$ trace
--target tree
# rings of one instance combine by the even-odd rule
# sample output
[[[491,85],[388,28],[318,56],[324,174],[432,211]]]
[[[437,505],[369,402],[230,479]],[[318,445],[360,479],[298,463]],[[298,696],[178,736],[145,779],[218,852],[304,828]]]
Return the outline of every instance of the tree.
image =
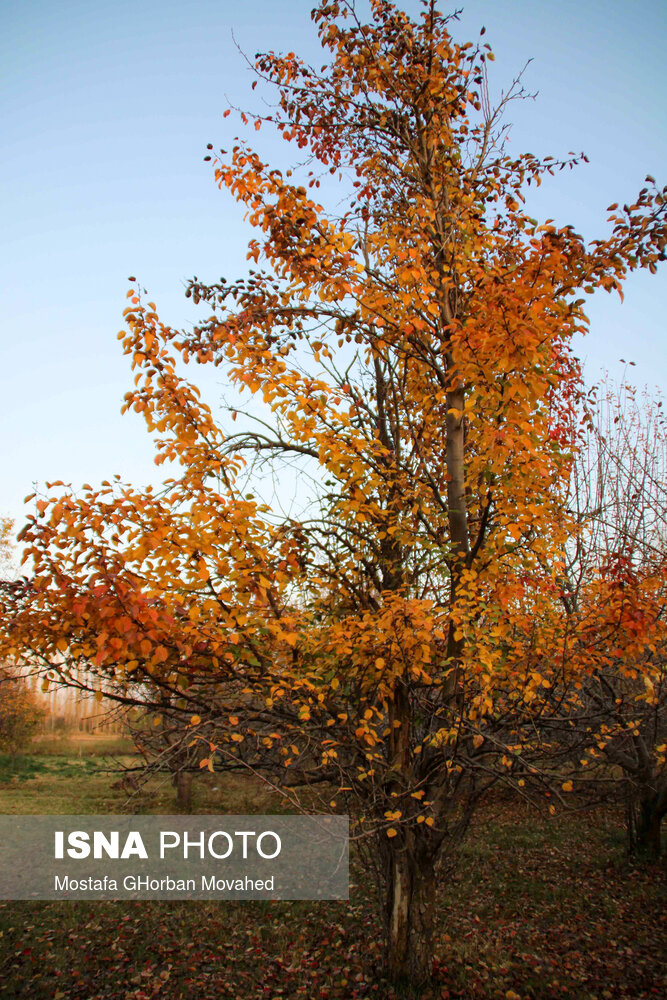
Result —
[[[0,579],[8,579],[12,576],[13,564],[13,549],[12,538],[14,531],[14,523],[10,518],[4,517],[0,517]]]
[[[667,623],[665,618],[667,567],[667,430],[661,402],[626,386],[602,386],[602,396],[596,395],[588,412],[589,430],[574,463],[571,496],[579,528],[566,561],[564,605],[580,646],[587,650],[592,669],[580,680],[580,710],[587,723],[579,727],[587,768],[602,760],[620,775],[627,802],[628,850],[656,857],[661,853],[660,826],[667,809]]]
[[[25,679],[4,665],[0,665],[0,751],[7,752],[14,756],[25,750],[44,715],[37,703],[34,694],[27,685]]]
[[[157,715],[151,708],[151,699],[147,698],[146,712],[128,720],[127,729],[136,750],[143,762],[142,766],[129,765],[124,769],[125,781],[137,785],[135,771],[141,772],[140,777],[146,778],[155,773],[170,773],[176,792],[176,803],[179,810],[186,813],[192,812],[192,777],[198,772],[201,755],[199,741],[194,740],[183,720],[182,710],[169,712],[165,705]]]
[[[10,665],[0,660],[0,750],[16,755],[26,747],[43,714],[36,702],[34,695],[27,685],[24,678]],[[11,575],[13,567],[13,550],[12,537],[14,528],[12,519],[0,516],[0,580],[5,580]]]
[[[312,14],[329,61],[319,72],[291,54],[257,56],[257,79],[277,91],[277,103],[253,124],[277,129],[306,163],[294,172],[271,169],[244,141],[213,157],[216,181],[245,205],[256,234],[247,253],[255,268],[239,282],[191,283],[187,292],[212,313],[191,332],[165,326],[137,284],[131,291],[123,342],[137,375],[125,405],[143,413],[157,446],[156,462],[173,461],[181,470],[158,493],[117,483],[41,497],[23,536],[34,564],[34,577],[9,595],[13,651],[29,650],[63,678],[81,662],[115,686],[119,700],[137,701],[143,680],[156,710],[175,703],[209,745],[204,763],[254,769],[297,799],[299,787],[321,792],[322,808],[347,808],[374,845],[386,922],[388,971],[419,985],[430,973],[435,867],[453,849],[483,791],[499,781],[553,783],[559,776],[535,721],[564,708],[549,697],[555,630],[540,619],[557,592],[569,522],[563,513],[574,443],[570,429],[581,380],[569,341],[588,324],[577,292],[619,288],[629,269],[656,266],[666,237],[664,192],[646,186],[633,206],[612,210],[610,236],[588,245],[571,227],[537,224],[523,209],[524,187],[577,162],[509,155],[503,144],[502,112],[522,91],[518,79],[493,108],[487,85],[488,45],[458,45],[431,0],[415,22],[386,0],[372,0],[370,23],[362,24],[350,2],[321,2]],[[232,389],[257,400],[253,425],[236,402],[224,430],[181,373],[181,361],[223,366]],[[286,517],[260,497],[267,468],[279,476],[295,464],[300,468],[301,508]],[[320,206],[318,190],[335,206],[345,199],[345,211]]]

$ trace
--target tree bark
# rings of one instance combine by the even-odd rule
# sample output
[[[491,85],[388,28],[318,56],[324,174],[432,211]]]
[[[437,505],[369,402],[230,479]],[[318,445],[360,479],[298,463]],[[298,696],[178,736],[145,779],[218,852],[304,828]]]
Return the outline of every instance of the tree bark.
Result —
[[[431,862],[418,863],[417,859],[406,850],[397,850],[390,854],[388,867],[387,924],[387,969],[391,981],[417,987],[423,986],[430,978],[432,971],[434,915],[435,911],[435,893],[434,870]]]
[[[180,770],[174,776],[174,782],[176,786],[176,791],[177,807],[184,812],[191,812],[192,804],[192,773]]]
[[[446,467],[448,476],[447,491],[448,516],[450,539],[453,556],[452,564],[456,574],[465,566],[470,551],[467,512],[465,469],[465,436],[463,415],[465,404],[465,391],[461,386],[447,391],[446,442]],[[451,368],[454,361],[449,361]]]
[[[647,794],[629,804],[628,817],[628,844],[629,852],[633,854],[643,854],[652,859],[660,858],[661,851],[661,824],[665,809],[659,795]]]

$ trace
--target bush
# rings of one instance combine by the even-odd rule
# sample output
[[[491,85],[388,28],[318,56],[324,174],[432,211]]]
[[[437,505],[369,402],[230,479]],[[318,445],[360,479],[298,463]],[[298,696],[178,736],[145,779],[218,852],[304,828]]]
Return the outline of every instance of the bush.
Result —
[[[36,698],[23,679],[4,668],[0,668],[0,750],[15,755],[26,749],[43,716],[43,711],[37,703]]]

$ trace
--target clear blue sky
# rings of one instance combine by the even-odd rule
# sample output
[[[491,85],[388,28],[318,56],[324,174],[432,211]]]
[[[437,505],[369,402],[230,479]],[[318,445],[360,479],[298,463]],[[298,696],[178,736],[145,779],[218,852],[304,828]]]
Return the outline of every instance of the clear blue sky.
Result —
[[[252,108],[251,76],[230,34],[250,56],[261,49],[292,50],[320,61],[309,16],[310,0],[133,0],[0,0],[0,24],[2,245],[0,291],[2,397],[0,511],[23,521],[22,499],[33,483],[53,479],[94,483],[117,472],[136,484],[159,479],[141,419],[119,413],[131,377],[115,335],[121,327],[128,275],[136,275],[158,305],[162,317],[176,326],[193,318],[182,292],[188,276],[210,279],[244,272],[245,232],[237,206],[214,186],[209,166],[202,161],[207,141],[226,147],[240,127],[234,115],[221,119],[228,102]],[[591,164],[544,184],[532,204],[533,214],[552,217],[592,238],[604,234],[607,204],[633,199],[648,172],[664,185],[667,160],[665,46],[667,42],[667,4],[662,0],[469,0],[456,33],[461,40],[475,39],[482,24],[496,54],[492,82],[498,91],[532,57],[525,84],[540,93],[536,101],[514,106],[512,140],[517,151],[560,154],[584,149]],[[637,275],[627,284],[625,304],[600,294],[590,304],[592,332],[580,348],[591,380],[605,367],[618,377],[621,357],[637,363],[630,371],[637,384],[667,386],[666,270],[657,276]],[[218,393],[216,378],[197,370],[213,403]],[[417,0],[403,0],[403,7],[416,13]]]

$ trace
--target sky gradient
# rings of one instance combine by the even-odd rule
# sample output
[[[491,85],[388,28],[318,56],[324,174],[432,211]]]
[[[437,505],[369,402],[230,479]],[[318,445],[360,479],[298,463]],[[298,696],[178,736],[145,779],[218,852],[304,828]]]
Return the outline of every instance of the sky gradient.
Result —
[[[54,479],[93,484],[116,473],[137,485],[162,478],[152,463],[152,447],[140,417],[119,415],[123,394],[130,384],[129,362],[117,343],[129,274],[137,276],[165,321],[178,327],[195,316],[183,293],[186,280],[195,274],[205,280],[244,274],[247,231],[232,197],[215,189],[210,166],[202,161],[207,141],[226,148],[242,126],[234,113],[222,121],[227,106],[257,107],[251,74],[240,51],[291,50],[322,63],[309,16],[310,0],[245,0],[244,4],[210,0],[129,2],[0,0],[2,152],[0,167],[2,226],[0,299],[3,414],[1,437],[0,512],[23,522],[22,499],[34,483]],[[476,39],[483,24],[496,56],[490,81],[497,94],[531,58],[524,81],[539,97],[512,107],[512,149],[540,154],[585,150],[591,163],[544,184],[528,203],[531,214],[574,225],[587,239],[606,234],[606,206],[633,200],[648,172],[665,184],[667,79],[664,69],[667,5],[656,0],[539,0],[469,0],[454,33],[458,40]],[[578,348],[592,382],[606,369],[619,378],[624,368],[619,359],[636,362],[629,372],[637,385],[667,387],[667,338],[664,319],[667,267],[655,277],[641,272],[627,283],[625,304],[600,292],[590,301],[591,334]],[[196,369],[195,377],[213,406],[219,394],[219,374]],[[273,147],[283,163],[287,147],[275,138]],[[405,10],[418,12],[416,0],[403,0]]]

